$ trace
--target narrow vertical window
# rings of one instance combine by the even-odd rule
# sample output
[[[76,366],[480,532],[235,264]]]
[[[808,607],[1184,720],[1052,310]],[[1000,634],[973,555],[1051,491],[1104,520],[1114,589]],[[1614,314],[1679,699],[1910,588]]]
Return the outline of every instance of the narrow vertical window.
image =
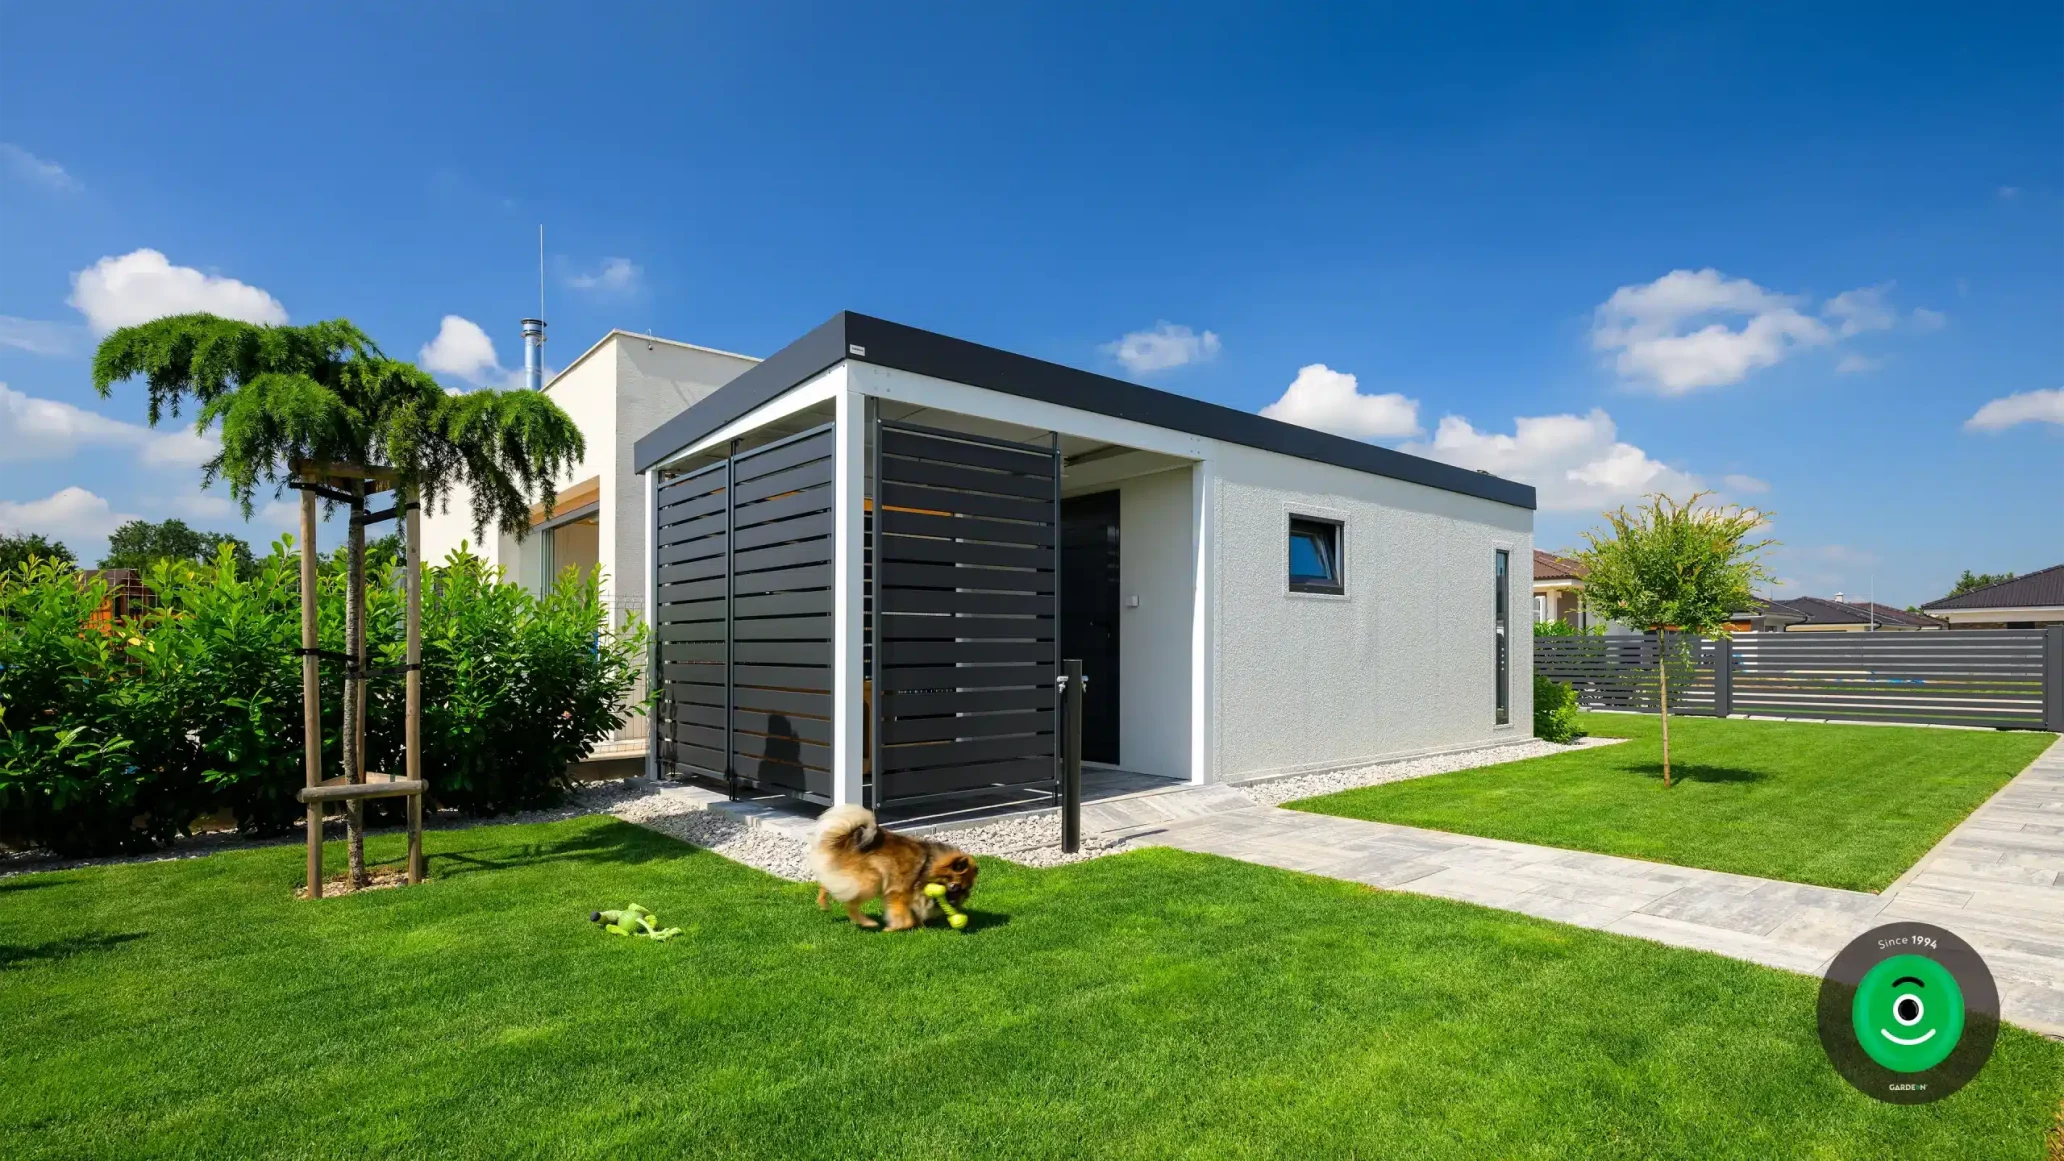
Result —
[[[1508,724],[1510,719],[1509,694],[1509,551],[1497,550],[1495,554],[1494,575],[1495,588],[1494,605],[1495,639],[1495,720],[1498,725]]]

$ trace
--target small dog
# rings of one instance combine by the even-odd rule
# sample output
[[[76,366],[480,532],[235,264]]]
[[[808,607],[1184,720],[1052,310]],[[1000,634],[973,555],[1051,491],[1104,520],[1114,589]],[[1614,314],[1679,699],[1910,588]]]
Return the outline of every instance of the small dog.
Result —
[[[850,804],[832,807],[821,816],[811,854],[813,867],[820,882],[818,906],[826,910],[830,897],[840,900],[853,924],[867,929],[881,925],[860,910],[860,903],[879,896],[883,901],[890,931],[909,930],[926,923],[934,913],[933,901],[922,893],[928,883],[944,884],[948,901],[960,907],[971,892],[979,869],[971,857],[948,845],[898,834],[880,826],[871,811]]]

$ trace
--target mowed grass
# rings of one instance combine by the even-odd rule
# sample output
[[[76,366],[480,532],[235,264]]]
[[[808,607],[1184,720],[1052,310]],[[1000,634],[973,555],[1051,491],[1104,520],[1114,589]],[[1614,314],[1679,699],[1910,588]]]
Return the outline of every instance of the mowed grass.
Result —
[[[1044,872],[990,860],[975,898],[971,932],[864,933],[814,909],[812,887],[785,883],[623,823],[586,820],[431,834],[434,880],[421,888],[294,902],[301,853],[290,847],[0,880],[0,1138],[9,1157],[1345,1157],[2039,1157],[2064,1087],[2064,1047],[2009,1028],[1980,1078],[1947,1101],[1918,1108],[1877,1104],[1844,1085],[1826,1063],[1814,1033],[1815,979],[1499,912],[1163,849]],[[689,933],[666,945],[603,935],[585,913],[637,900]],[[374,840],[375,855],[398,857],[395,840]]]
[[[1663,789],[1659,721],[1651,715],[1580,714],[1583,727],[1595,736],[1632,739],[1621,744],[1338,793],[1285,804],[1296,809],[1875,893],[1891,883],[2055,740],[2053,734],[1672,717],[1672,788]]]

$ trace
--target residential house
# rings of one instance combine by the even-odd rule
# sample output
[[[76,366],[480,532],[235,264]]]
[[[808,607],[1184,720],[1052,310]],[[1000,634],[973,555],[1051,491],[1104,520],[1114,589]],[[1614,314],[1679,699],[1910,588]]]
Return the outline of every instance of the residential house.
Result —
[[[1930,602],[1920,607],[1927,613],[1946,622],[1953,629],[2035,628],[2064,624],[2064,563],[1964,593]]]
[[[577,423],[587,445],[584,460],[555,482],[558,500],[549,514],[540,505],[531,512],[529,535],[523,540],[490,528],[484,538],[474,535],[467,491],[456,488],[447,507],[423,515],[424,560],[434,564],[463,543],[510,578],[537,592],[567,569],[600,569],[600,590],[616,627],[644,610],[647,523],[643,487],[631,467],[633,444],[682,410],[707,396],[757,362],[750,357],[647,335],[613,329],[561,370],[541,389]],[[590,761],[645,757],[646,718],[638,716],[590,755]]]
[[[1905,632],[1942,630],[1948,626],[1936,618],[1873,602],[1851,602],[1838,592],[1832,600],[1818,597],[1798,597],[1778,599],[1758,599],[1756,610],[1730,623],[1738,631],[1835,632]]]
[[[1044,796],[1057,786],[1057,672],[1064,658],[1083,663],[1083,758],[1140,774],[1204,784],[1359,765],[1380,759],[1495,743],[1531,735],[1531,648],[1513,646],[1518,564],[1531,558],[1535,490],[1516,482],[863,315],[841,313],[637,441],[652,544],[646,579],[659,640],[652,762],[661,771],[822,802],[931,805],[1014,789]]]
[[[1535,549],[1533,553],[1533,576],[1532,593],[1534,622],[1543,624],[1559,620],[1579,629],[1589,629],[1591,620],[1584,604],[1582,592],[1585,567],[1574,559]]]

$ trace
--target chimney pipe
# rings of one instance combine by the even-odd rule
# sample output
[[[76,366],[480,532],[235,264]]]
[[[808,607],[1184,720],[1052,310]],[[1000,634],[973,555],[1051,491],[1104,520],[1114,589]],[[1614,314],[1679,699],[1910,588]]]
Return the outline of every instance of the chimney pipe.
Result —
[[[545,341],[545,321],[534,318],[526,318],[521,321],[524,346],[524,361],[526,385],[529,390],[541,392],[543,384],[543,367],[542,352]]]

